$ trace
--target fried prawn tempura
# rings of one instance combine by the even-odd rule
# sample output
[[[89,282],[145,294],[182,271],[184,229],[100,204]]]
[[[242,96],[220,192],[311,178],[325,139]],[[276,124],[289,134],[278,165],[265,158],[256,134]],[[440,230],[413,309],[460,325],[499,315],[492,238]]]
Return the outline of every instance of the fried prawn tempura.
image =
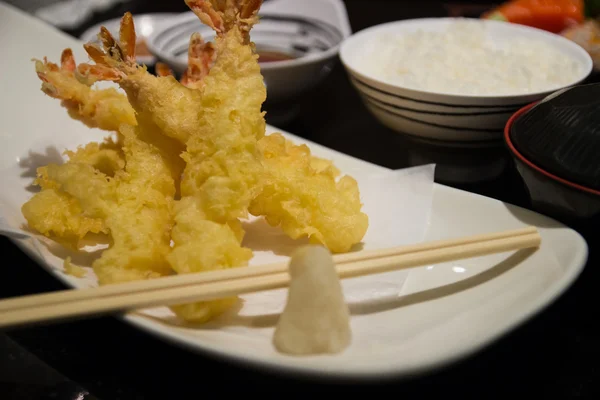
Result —
[[[257,146],[257,140],[263,137],[266,125],[261,107],[266,97],[266,91],[258,62],[258,58],[249,45],[249,31],[255,20],[260,1],[240,1],[235,10],[215,9],[208,2],[188,0],[188,5],[204,22],[209,24],[218,34],[215,41],[216,55],[215,63],[203,80],[203,87],[196,92],[201,92],[200,114],[198,130],[187,141],[187,150],[184,156],[187,164],[182,183],[182,195],[196,196],[209,219],[221,222],[247,217],[247,206],[259,190],[262,168],[260,156]],[[247,8],[248,4],[257,8]]]
[[[113,245],[92,265],[101,284],[156,277],[173,273],[166,259],[170,251],[171,229],[173,225],[173,208],[176,189],[171,173],[171,167],[161,151],[161,143],[156,143],[157,136],[145,132],[135,127],[124,125],[120,129],[124,137],[124,149],[126,161],[125,169],[117,172],[114,179],[116,202],[108,204],[105,213],[106,225],[110,229]]]
[[[268,223],[274,226],[280,226],[287,235],[294,239],[307,236],[311,242],[323,244],[333,252],[346,252],[363,238],[368,226],[368,216],[362,212],[357,182],[351,176],[344,176],[336,182],[337,171],[324,160],[312,159],[308,147],[304,145],[294,145],[279,134],[272,134],[259,141],[266,168],[266,177],[263,190],[254,200],[250,208],[252,215],[265,216]]]
[[[133,24],[130,14],[124,16],[121,33],[121,44],[117,43],[107,31],[102,31],[103,49],[93,45],[86,45],[86,49],[96,65],[80,65],[81,74],[96,72],[90,80],[103,79],[114,80],[123,88],[137,113],[139,125],[143,130],[155,130],[186,145],[185,152],[181,156],[186,164],[181,183],[181,199],[175,210],[175,225],[172,232],[173,249],[168,258],[172,268],[179,273],[195,272],[246,265],[253,253],[242,246],[243,232],[238,219],[248,217],[248,205],[261,189],[262,165],[256,141],[264,135],[265,123],[261,106],[267,96],[256,55],[249,43],[249,29],[255,22],[260,1],[243,1],[213,4],[202,1],[191,1],[187,3],[197,15],[217,32],[215,62],[200,88],[187,88],[171,77],[155,77],[136,64],[126,44],[132,42]],[[221,310],[223,302],[208,302],[200,304],[175,307],[175,311],[186,319],[205,320]]]
[[[36,231],[48,237],[52,236],[59,242],[66,246],[76,248],[80,247],[79,242],[89,233],[106,233],[104,222],[101,218],[87,217],[83,212],[78,200],[64,192],[53,188],[49,188],[43,190],[36,194],[22,206],[21,210],[30,227]]]
[[[184,87],[171,76],[158,78],[148,73],[146,67],[137,65],[135,61],[135,45],[130,42],[135,40],[135,30],[131,13],[126,13],[121,21],[120,44],[115,40],[107,29],[102,28],[99,36],[102,42],[102,47],[92,43],[88,43],[83,46],[95,64],[80,64],[77,68],[80,80],[84,82],[95,82],[99,80],[105,80],[117,82],[126,93],[128,101],[135,111],[136,117],[139,123],[144,125],[146,129],[152,129],[174,139],[184,146],[189,137],[197,130],[201,93]]]
[[[204,84],[203,78],[208,75],[216,56],[214,44],[210,42],[205,42],[200,33],[195,32],[191,35],[188,50],[188,65],[180,80],[181,84],[189,88],[200,89]],[[165,64],[157,61],[156,68],[157,75],[162,77],[173,76],[173,71]]]
[[[158,78],[135,63],[135,31],[131,14],[123,15],[119,42],[103,27],[100,32],[101,46],[90,44],[83,45],[94,64],[75,64],[68,52],[60,68],[47,62],[36,64],[45,92],[62,100],[72,117],[92,126],[117,132],[117,141],[99,144],[93,143],[68,153],[69,159],[64,165],[50,165],[39,169],[37,183],[44,189],[23,206],[23,213],[32,227],[45,234],[80,239],[89,232],[109,233],[111,245],[92,266],[101,285],[131,280],[152,278],[175,273],[183,274],[246,266],[253,252],[243,246],[245,232],[240,221],[251,215],[264,216],[271,225],[280,227],[292,238],[308,237],[335,252],[347,251],[364,236],[369,221],[362,211],[357,184],[351,177],[343,177],[331,162],[311,155],[306,146],[297,146],[279,134],[265,136],[266,125],[262,105],[266,98],[266,90],[249,32],[256,22],[261,0],[186,0],[187,4],[196,15],[216,32],[216,41],[207,44],[198,33],[190,38],[188,68],[179,83],[165,65],[157,66]],[[184,304],[171,307],[178,316],[189,321],[204,322],[227,310],[237,298]],[[99,91],[91,86],[99,80],[115,81],[126,94]],[[113,116],[104,112],[113,106],[121,110]]]
[[[56,64],[49,62],[44,57],[44,61],[36,60],[36,71],[42,82],[42,91],[52,97],[62,100],[62,104],[68,111],[71,117],[81,121],[88,126],[110,131],[117,131],[121,123],[133,125],[137,124],[134,111],[124,95],[113,88],[99,90],[93,88],[77,79],[75,70],[76,66],[71,49],[65,49],[61,56],[61,64],[60,69]]]
[[[59,185],[59,189],[77,199],[85,213],[91,217],[102,219],[111,235],[111,245],[93,265],[94,270],[101,284],[156,277],[171,273],[166,257],[170,250],[170,230],[172,226],[172,209],[174,200],[175,186],[167,164],[162,157],[159,149],[153,142],[153,136],[148,137],[136,127],[121,125],[121,133],[124,137],[123,147],[126,163],[125,169],[116,172],[113,179],[87,164],[78,162],[47,166],[48,177]]]
[[[123,123],[135,125],[136,121],[133,109],[125,96],[114,89],[97,90],[76,80],[75,61],[70,48],[62,52],[60,67],[44,58],[44,62],[35,59],[36,73],[42,81],[42,91],[51,97],[62,100],[61,104],[66,108],[71,117],[82,122],[88,126],[116,132],[119,124]],[[59,185],[48,177],[47,167],[40,167],[37,172],[36,184],[43,189],[22,206],[22,211],[30,226],[46,236],[55,236],[65,245],[78,248],[80,240],[89,233],[107,233],[104,221],[100,218],[91,218],[84,213],[77,199],[65,192],[57,189]],[[108,138],[102,143],[92,142],[74,151],[66,151],[67,163],[76,163],[87,164],[107,175],[111,176],[124,167],[124,156],[121,148],[122,144],[120,136],[116,141]]]
[[[336,183],[339,172],[331,162],[311,155],[307,146],[297,146],[279,134],[273,134],[259,139],[258,146],[261,153],[264,175],[263,187],[251,204],[250,211],[257,216],[265,216],[270,225],[281,226],[287,235],[294,239],[306,236],[313,242],[320,243],[328,247],[332,252],[345,252],[362,239],[368,226],[368,218],[362,211],[357,183],[350,177],[344,177]],[[215,61],[213,47],[203,41],[199,33],[194,33],[190,40],[188,54],[188,67],[180,83],[191,88],[202,88],[211,70],[210,65]],[[161,68],[165,77],[173,73],[165,68]]]
[[[169,258],[174,269],[180,273],[184,267],[196,271],[245,266],[252,256],[252,252],[241,245],[243,234],[238,218],[248,217],[247,208],[260,189],[260,180],[263,174],[257,140],[264,135],[265,123],[261,107],[267,95],[256,56],[249,45],[249,30],[254,23],[260,2],[239,2],[234,14],[223,8],[214,8],[210,3],[201,1],[187,1],[190,8],[218,34],[215,43],[216,54],[215,63],[203,79],[199,91],[202,95],[202,112],[198,131],[190,137],[184,157],[187,163],[182,182],[182,200],[173,231],[174,249]],[[217,302],[199,303],[174,307],[175,312],[187,319],[204,321],[221,312],[236,299],[224,299]],[[207,219],[200,224],[190,223],[187,213],[192,213],[197,221]],[[211,257],[199,256],[198,251],[206,253]]]
[[[22,206],[22,213],[32,228],[47,236],[55,236],[63,244],[70,247],[78,248],[80,240],[84,238],[88,233],[108,233],[102,218],[91,217],[84,212],[78,200],[60,189],[60,185],[48,176],[48,165],[38,168],[35,183],[42,189]],[[124,167],[125,162],[120,143],[107,138],[102,144],[93,142],[79,148],[75,151],[65,151],[68,158],[67,163],[75,163],[88,165],[106,175],[111,176]]]

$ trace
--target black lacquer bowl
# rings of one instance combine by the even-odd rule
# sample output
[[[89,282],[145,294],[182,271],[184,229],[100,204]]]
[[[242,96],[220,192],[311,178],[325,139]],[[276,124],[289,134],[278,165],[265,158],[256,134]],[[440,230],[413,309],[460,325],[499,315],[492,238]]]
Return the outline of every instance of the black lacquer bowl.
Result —
[[[588,84],[574,87],[560,91],[541,101],[522,108],[511,117],[505,127],[504,134],[505,141],[515,161],[516,167],[526,186],[533,206],[537,211],[564,221],[579,221],[600,215],[600,84]]]

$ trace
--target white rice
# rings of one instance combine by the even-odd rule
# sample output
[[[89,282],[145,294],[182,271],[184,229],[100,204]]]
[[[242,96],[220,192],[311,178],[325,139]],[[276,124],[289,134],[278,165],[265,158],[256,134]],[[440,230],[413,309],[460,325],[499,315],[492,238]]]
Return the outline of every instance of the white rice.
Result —
[[[573,83],[581,74],[581,65],[563,52],[542,41],[530,38],[507,38],[496,42],[487,35],[482,21],[464,20],[452,24],[445,32],[431,32],[419,31],[408,34],[382,34],[379,41],[375,41],[368,49],[368,53],[361,58],[361,68],[365,73],[394,84],[419,90],[469,95],[493,95],[524,94],[556,88]]]

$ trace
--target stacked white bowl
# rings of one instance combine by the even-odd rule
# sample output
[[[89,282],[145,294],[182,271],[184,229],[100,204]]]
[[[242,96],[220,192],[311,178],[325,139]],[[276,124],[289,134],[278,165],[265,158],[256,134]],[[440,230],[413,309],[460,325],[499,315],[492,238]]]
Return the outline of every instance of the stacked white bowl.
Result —
[[[442,88],[420,87],[414,84],[405,84],[373,71],[384,71],[387,65],[372,67],[377,58],[378,41],[384,36],[398,38],[416,32],[444,32],[456,22],[466,22],[461,18],[429,18],[398,21],[375,26],[353,34],[341,44],[340,57],[349,75],[351,81],[372,114],[382,123],[395,131],[440,143],[462,143],[472,145],[487,145],[501,141],[503,128],[511,115],[523,106],[540,99],[555,91],[574,85],[584,80],[592,70],[592,59],[584,49],[567,39],[555,34],[521,25],[489,20],[467,20],[472,23],[481,24],[489,42],[505,45],[510,52],[511,41],[523,39],[534,39],[557,50],[569,65],[577,67],[577,73],[561,84],[556,84],[530,91],[519,90],[514,93],[504,89],[501,94],[450,91]],[[388,67],[399,69],[402,65],[402,60]],[[419,54],[413,49],[413,54]]]

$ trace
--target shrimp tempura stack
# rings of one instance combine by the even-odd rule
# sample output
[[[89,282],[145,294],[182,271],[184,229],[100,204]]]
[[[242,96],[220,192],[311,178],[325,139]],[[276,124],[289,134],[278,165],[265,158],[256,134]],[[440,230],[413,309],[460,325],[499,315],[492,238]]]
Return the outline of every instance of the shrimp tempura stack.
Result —
[[[274,226],[280,226],[289,237],[296,239],[307,236],[314,243],[321,243],[333,252],[348,252],[353,244],[360,242],[368,227],[368,216],[362,212],[357,182],[351,176],[344,176],[336,182],[337,171],[329,168],[327,164],[317,159],[311,159],[310,152],[306,145],[296,146],[279,134],[272,134],[262,139],[259,143],[266,167],[265,180],[262,191],[252,202],[250,212],[257,216],[265,216],[268,223]]]
[[[88,126],[115,132],[120,124],[136,125],[135,114],[126,97],[112,88],[100,90],[96,90],[77,80],[73,55],[71,49],[65,49],[62,54],[60,67],[44,58],[45,61],[35,60],[36,73],[42,82],[42,91],[53,98],[59,99],[71,117],[84,123]],[[38,168],[36,183],[43,189],[22,206],[22,212],[32,228],[45,235],[53,235],[65,246],[78,248],[80,240],[90,233],[107,233],[107,229],[102,219],[84,213],[78,201],[66,192],[59,189],[60,185],[48,177],[48,166]],[[87,164],[110,177],[125,166],[124,156],[121,150],[122,143],[120,136],[117,142],[109,138],[103,143],[90,143],[73,151],[65,151],[69,163]]]
[[[239,2],[233,10],[226,10],[224,1],[216,10],[209,2],[189,0],[188,4],[195,13],[218,33],[215,44],[216,60],[209,73],[204,78],[199,91],[202,95],[196,110],[200,113],[198,129],[188,138],[186,152],[183,156],[187,163],[181,185],[182,196],[175,219],[176,224],[172,232],[174,247],[169,259],[174,270],[180,273],[193,272],[247,265],[253,253],[240,245],[244,236],[238,219],[248,217],[248,206],[260,189],[260,181],[263,172],[257,141],[264,135],[265,123],[261,107],[266,97],[266,91],[256,56],[249,45],[249,30],[254,23],[260,2]],[[235,299],[217,302],[201,303],[177,307],[173,309],[185,318],[204,320],[217,313]]]
[[[100,284],[113,283],[162,276],[170,273],[170,268],[165,256],[170,252],[170,234],[175,187],[168,166],[156,145],[137,128],[122,124],[121,132],[124,137],[125,168],[116,172],[112,178],[104,174],[90,164],[74,161],[59,165],[47,165],[47,177],[56,184],[57,190],[76,199],[84,215],[101,220],[111,236],[111,246],[92,264]]]
[[[249,32],[256,22],[261,0],[185,0],[192,11],[217,33],[215,42],[206,44],[199,34],[191,35],[188,68],[181,81],[177,81],[165,66],[158,66],[159,76],[153,76],[135,62],[135,34],[132,15],[127,12],[122,20],[119,42],[103,27],[99,36],[103,45],[88,44],[84,46],[94,64],[80,64],[76,69],[72,57],[64,56],[61,69],[47,62],[36,64],[44,92],[63,101],[71,116],[89,125],[117,132],[118,141],[101,144],[92,143],[69,154],[69,161],[62,165],[50,165],[39,169],[37,182],[44,189],[22,207],[30,226],[44,234],[57,236],[63,240],[83,237],[90,231],[110,234],[112,244],[93,265],[100,284],[246,266],[253,252],[243,246],[244,232],[241,221],[251,215],[264,216],[271,225],[279,226],[292,238],[308,237],[335,252],[346,252],[363,238],[368,225],[367,216],[362,212],[357,182],[349,176],[339,177],[339,171],[328,161],[313,157],[306,146],[297,146],[278,134],[264,136],[266,127],[262,105],[266,98],[266,90]],[[227,310],[236,298],[173,306],[173,311],[185,320],[203,322]],[[125,93],[93,89],[93,83],[99,80],[115,81]]]
[[[217,32],[215,47],[216,60],[199,89],[184,87],[172,77],[154,77],[135,63],[127,47],[119,44],[107,32],[103,32],[104,49],[86,44],[86,49],[96,65],[80,65],[78,70],[91,80],[106,79],[117,81],[124,90],[137,113],[140,129],[158,132],[185,144],[185,151],[180,155],[185,164],[180,186],[181,198],[174,209],[174,226],[170,234],[174,244],[168,259],[173,270],[178,273],[198,272],[246,265],[252,255],[250,250],[242,247],[243,232],[239,220],[248,216],[248,206],[260,190],[262,167],[257,141],[264,135],[265,123],[261,106],[267,96],[257,59],[249,43],[249,30],[254,23],[260,2],[243,1],[213,4],[201,1],[189,1],[189,5],[196,14]],[[204,320],[221,311],[223,301],[174,307],[175,311],[187,319]],[[122,43],[131,44],[132,19],[126,14],[121,35],[127,38]]]

